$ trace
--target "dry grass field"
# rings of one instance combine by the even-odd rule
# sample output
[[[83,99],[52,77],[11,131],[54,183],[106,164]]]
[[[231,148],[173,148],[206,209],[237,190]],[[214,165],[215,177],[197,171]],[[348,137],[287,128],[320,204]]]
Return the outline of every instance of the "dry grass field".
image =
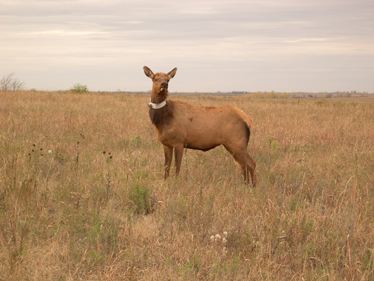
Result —
[[[248,149],[257,162],[258,188],[247,186],[242,182],[241,170],[222,146],[208,152],[188,150],[184,158],[180,177],[163,180],[164,151],[156,137],[148,115],[149,96],[119,94],[26,92],[0,92],[0,280],[374,280],[374,98],[320,99],[257,99],[246,97],[172,97],[197,105],[235,105],[255,119]]]

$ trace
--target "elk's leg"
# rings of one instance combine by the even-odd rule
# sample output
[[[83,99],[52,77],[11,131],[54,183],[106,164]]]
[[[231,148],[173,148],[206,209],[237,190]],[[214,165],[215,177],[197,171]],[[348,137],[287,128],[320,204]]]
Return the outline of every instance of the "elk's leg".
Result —
[[[251,175],[253,187],[257,187],[257,178],[255,172],[256,163],[250,156],[246,149],[233,149],[230,147],[226,145],[224,145],[227,151],[231,154],[241,167],[243,172],[244,180],[248,185],[249,183],[249,174]]]
[[[164,145],[165,163],[165,177],[163,178],[167,179],[169,177],[169,173],[171,165],[173,154],[173,149],[172,147],[168,147]]]
[[[257,178],[255,168],[256,170],[256,161],[250,156],[248,152],[247,153],[247,158],[246,160],[247,166],[251,175],[252,181],[253,188],[257,186]],[[249,181],[249,180],[250,179],[246,180]]]
[[[242,169],[244,177],[244,181],[248,184],[249,184],[249,174],[251,175],[253,188],[257,186],[257,179],[255,171],[256,164],[255,160],[253,160],[247,151],[243,152],[244,153],[234,155],[235,160],[239,163]]]
[[[175,163],[176,175],[177,177],[180,171],[182,160],[184,147],[183,144],[175,147]]]
[[[245,160],[243,156],[243,152],[242,152],[239,150],[234,149],[227,145],[224,145],[225,149],[232,155],[237,163],[241,166],[243,173],[244,177],[244,181],[248,184],[249,182],[249,178],[248,180],[249,174],[249,172],[247,166],[246,168]]]
[[[241,166],[244,178],[244,181],[247,183],[245,184],[249,184],[249,173],[250,171],[246,163],[245,156],[242,154],[235,154],[234,152],[233,156],[234,158],[239,164]]]

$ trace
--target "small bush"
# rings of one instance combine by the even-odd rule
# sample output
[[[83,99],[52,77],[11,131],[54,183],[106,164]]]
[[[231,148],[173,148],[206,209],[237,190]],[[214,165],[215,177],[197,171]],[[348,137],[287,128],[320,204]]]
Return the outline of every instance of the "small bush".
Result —
[[[79,83],[75,84],[73,86],[70,90],[71,92],[80,93],[84,93],[88,92],[88,89],[86,85],[83,85]]]
[[[129,199],[134,205],[134,212],[140,214],[147,214],[151,213],[153,208],[152,205],[152,200],[150,197],[148,188],[140,186],[137,182],[134,187],[129,190]]]

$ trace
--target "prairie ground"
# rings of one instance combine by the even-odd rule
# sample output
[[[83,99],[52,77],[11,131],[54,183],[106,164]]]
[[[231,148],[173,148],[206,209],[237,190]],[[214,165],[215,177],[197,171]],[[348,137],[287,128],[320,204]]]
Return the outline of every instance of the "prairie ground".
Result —
[[[156,137],[148,115],[148,96],[119,94],[26,92],[0,92],[0,280],[374,280],[374,99],[255,99],[248,96],[234,97],[172,97],[196,105],[233,105],[240,108],[254,119],[248,150],[257,162],[258,188],[246,186],[243,182],[240,168],[222,146],[208,152],[189,150],[184,156],[180,177],[163,180],[164,150]]]

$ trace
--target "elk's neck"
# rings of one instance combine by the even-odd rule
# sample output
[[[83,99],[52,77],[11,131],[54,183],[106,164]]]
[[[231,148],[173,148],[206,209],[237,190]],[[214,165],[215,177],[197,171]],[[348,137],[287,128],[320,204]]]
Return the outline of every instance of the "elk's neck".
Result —
[[[166,90],[159,92],[154,91],[156,90],[152,90],[151,98],[151,102],[154,103],[158,104],[162,102],[166,99],[168,95],[168,91]]]
[[[149,110],[149,116],[152,123],[156,126],[159,131],[162,131],[164,127],[168,125],[169,124],[171,124],[174,117],[174,105],[173,101],[169,100],[166,105],[166,106],[159,109],[155,109],[151,108]]]

